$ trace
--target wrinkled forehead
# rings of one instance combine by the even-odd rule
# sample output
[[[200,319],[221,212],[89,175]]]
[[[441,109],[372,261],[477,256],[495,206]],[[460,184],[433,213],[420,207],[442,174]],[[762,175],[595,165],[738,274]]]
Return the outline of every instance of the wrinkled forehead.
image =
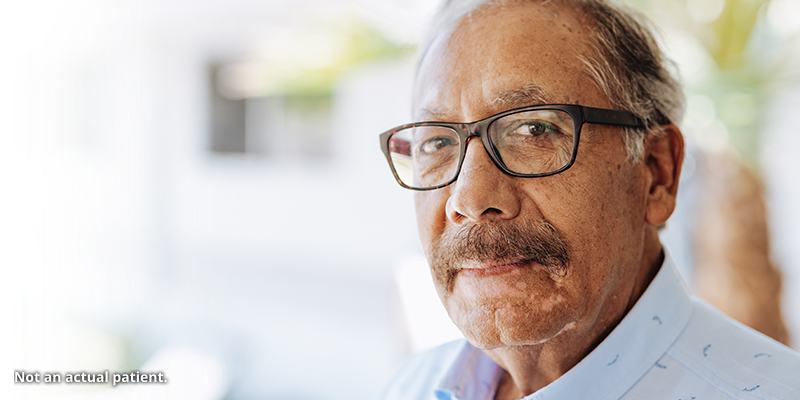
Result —
[[[431,42],[419,65],[414,92],[414,117],[418,120],[465,118],[465,108],[480,107],[497,111],[543,102],[578,103],[580,89],[574,87],[575,80],[586,80],[581,55],[587,51],[590,28],[583,13],[556,3],[520,2],[479,7],[441,31]],[[570,86],[575,93],[569,93]]]

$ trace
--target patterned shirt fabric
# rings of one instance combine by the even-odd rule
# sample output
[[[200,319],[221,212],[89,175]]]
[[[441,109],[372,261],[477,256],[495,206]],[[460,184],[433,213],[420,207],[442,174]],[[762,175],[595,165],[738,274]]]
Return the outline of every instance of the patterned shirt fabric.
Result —
[[[800,400],[800,354],[785,346],[729,318],[701,300],[690,296],[668,253],[662,267],[643,295],[620,323],[598,347],[560,378],[525,398],[532,400],[579,399],[610,400],[614,399],[633,400],[653,399],[688,400],[769,399]],[[463,339],[448,343],[413,357],[403,366],[385,393],[384,399],[487,400],[493,399],[504,371],[481,351]]]

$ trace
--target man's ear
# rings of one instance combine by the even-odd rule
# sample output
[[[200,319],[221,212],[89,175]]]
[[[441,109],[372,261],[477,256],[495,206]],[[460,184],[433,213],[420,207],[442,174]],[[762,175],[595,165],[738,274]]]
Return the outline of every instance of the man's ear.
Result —
[[[649,131],[646,144],[645,162],[647,169],[649,188],[646,207],[646,220],[650,225],[659,226],[665,223],[674,210],[675,206],[682,163],[684,155],[684,143],[683,136],[678,127],[673,124],[661,125],[663,131],[659,134]]]

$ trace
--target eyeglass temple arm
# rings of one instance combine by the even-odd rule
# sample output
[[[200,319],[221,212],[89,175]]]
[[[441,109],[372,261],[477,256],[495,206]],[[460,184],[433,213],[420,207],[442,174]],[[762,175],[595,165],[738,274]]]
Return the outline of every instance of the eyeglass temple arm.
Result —
[[[583,118],[585,122],[610,125],[615,125],[631,127],[645,127],[644,121],[643,121],[632,113],[627,111],[606,109],[582,106]]]

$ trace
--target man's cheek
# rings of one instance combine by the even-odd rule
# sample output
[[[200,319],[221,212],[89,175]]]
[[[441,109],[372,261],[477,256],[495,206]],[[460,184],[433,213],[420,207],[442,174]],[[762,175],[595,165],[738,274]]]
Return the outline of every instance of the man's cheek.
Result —
[[[444,194],[445,188],[431,191],[419,192],[415,193],[414,200],[417,223],[420,239],[424,249],[428,254],[430,243],[443,233],[446,220],[446,215],[445,211],[447,198]]]

